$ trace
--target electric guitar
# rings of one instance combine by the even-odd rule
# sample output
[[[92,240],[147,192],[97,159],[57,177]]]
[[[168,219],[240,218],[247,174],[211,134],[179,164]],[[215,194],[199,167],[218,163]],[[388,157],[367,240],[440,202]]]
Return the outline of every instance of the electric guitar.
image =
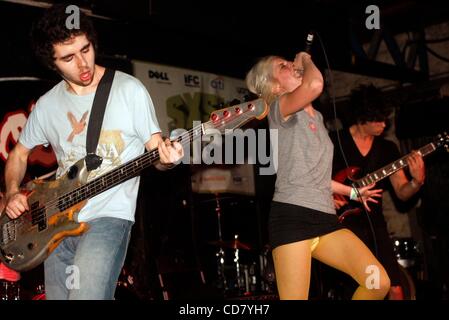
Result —
[[[95,155],[86,157],[77,161],[65,174],[56,180],[48,182],[38,179],[29,182],[22,192],[27,196],[30,209],[15,219],[11,219],[3,212],[0,218],[0,260],[11,269],[18,271],[28,271],[43,262],[65,237],[80,235],[88,230],[88,223],[76,221],[79,212],[89,199],[131,178],[138,176],[142,170],[156,163],[159,159],[159,153],[157,148],[147,152],[136,158],[125,163],[94,179],[87,181],[90,165],[94,161],[96,168],[101,164],[102,158]],[[188,131],[173,140],[186,147],[190,146],[192,141],[211,132],[225,134],[255,118],[259,120],[263,119],[268,113],[268,107],[262,98],[212,112],[210,120]]]
[[[411,152],[397,160],[371,173],[370,173],[359,179],[356,178],[360,170],[360,168],[354,166],[343,169],[333,176],[333,180],[345,184],[349,180],[353,187],[360,188],[364,187],[388,177],[398,171],[408,166],[407,159],[411,156]],[[348,203],[336,211],[340,221],[341,223],[348,215],[359,214],[362,210],[362,204],[355,201],[351,201],[345,196],[334,194],[335,199]],[[439,147],[444,146],[448,152],[449,150],[449,133],[443,132],[435,137],[432,142],[420,148],[417,152],[423,157],[428,155],[438,149]]]

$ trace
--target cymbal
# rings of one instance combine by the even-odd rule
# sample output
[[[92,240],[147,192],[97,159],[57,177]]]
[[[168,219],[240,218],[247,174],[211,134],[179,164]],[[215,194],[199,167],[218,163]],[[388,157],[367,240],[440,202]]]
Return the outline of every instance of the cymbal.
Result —
[[[218,247],[234,249],[249,250],[253,249],[247,244],[243,243],[237,239],[236,240],[226,241],[213,241],[207,242],[210,244]]]

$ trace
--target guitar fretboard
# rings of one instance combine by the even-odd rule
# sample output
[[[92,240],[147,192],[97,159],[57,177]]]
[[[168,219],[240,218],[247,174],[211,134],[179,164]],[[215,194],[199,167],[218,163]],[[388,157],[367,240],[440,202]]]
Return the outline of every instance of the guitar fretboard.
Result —
[[[58,198],[58,207],[60,210],[64,210],[80,202],[93,197],[129,179],[139,175],[141,171],[149,167],[159,160],[160,157],[158,149],[153,149],[132,160],[127,162],[120,166],[90,181],[84,185]],[[190,144],[195,139],[202,135],[202,125],[200,125],[182,135],[174,140],[185,146]]]
[[[364,187],[377,182],[408,166],[407,159],[412,155],[410,154],[405,156],[377,170],[377,171],[373,172],[354,182],[354,186],[358,188]],[[417,150],[423,157],[431,153],[437,149],[434,143],[430,143]]]

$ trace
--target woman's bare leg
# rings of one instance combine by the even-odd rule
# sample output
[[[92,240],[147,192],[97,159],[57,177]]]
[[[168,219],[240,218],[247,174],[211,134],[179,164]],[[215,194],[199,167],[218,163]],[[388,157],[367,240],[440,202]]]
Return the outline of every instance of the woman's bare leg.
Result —
[[[275,270],[277,286],[280,299],[283,300],[304,300],[308,299],[309,288],[310,284],[311,256],[311,240],[305,240],[288,244],[277,247],[272,251]]]
[[[352,298],[358,300],[384,299],[390,288],[390,280],[385,270],[366,245],[355,235],[349,229],[342,229],[320,237],[319,243],[312,254],[313,257],[322,262],[341,271],[346,273],[355,279],[359,285]]]

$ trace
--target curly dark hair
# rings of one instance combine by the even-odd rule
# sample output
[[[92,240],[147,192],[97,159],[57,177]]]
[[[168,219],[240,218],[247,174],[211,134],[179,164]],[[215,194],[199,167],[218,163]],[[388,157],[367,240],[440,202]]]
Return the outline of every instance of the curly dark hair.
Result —
[[[351,91],[350,100],[350,120],[351,124],[363,124],[369,121],[386,121],[392,110],[390,103],[384,98],[383,92],[371,84],[372,85],[361,85]]]
[[[52,45],[66,41],[72,37],[84,34],[94,47],[96,50],[97,39],[96,32],[90,19],[80,10],[80,18],[79,29],[70,29],[66,27],[66,22],[71,13],[66,13],[66,9],[69,4],[55,4],[47,10],[44,13],[33,25],[31,31],[31,45],[37,58],[47,67],[53,70],[56,69],[54,62],[54,49]]]

